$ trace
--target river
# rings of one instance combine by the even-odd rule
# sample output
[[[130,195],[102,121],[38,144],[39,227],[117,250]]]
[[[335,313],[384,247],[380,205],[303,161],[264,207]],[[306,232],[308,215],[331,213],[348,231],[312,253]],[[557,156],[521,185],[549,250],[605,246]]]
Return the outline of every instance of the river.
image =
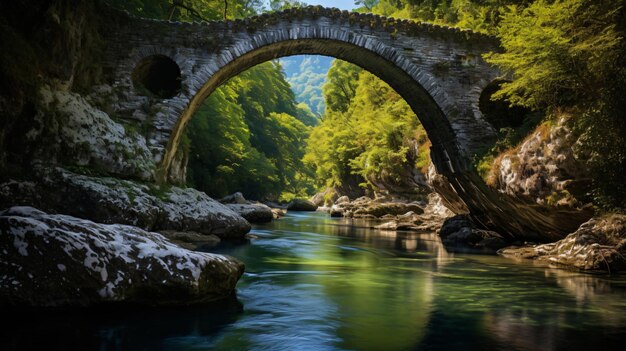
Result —
[[[256,225],[252,232],[257,238],[246,244],[220,246],[209,251],[233,255],[246,263],[246,272],[240,281],[236,298],[210,306],[182,308],[137,308],[85,310],[17,316],[12,326],[0,333],[12,349],[34,347],[85,350],[465,350],[601,350],[620,349],[626,341],[626,276],[597,276],[547,268],[488,255],[449,253],[443,248],[435,234],[391,233],[364,228],[366,223],[330,218],[322,213],[292,213],[267,225]]]

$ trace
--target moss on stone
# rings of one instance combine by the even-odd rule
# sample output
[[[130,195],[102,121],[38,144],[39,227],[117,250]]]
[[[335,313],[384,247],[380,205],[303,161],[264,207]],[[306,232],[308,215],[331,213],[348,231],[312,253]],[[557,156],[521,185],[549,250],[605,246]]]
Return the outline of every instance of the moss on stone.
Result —
[[[168,184],[161,184],[159,185],[151,183],[147,183],[149,184],[146,184],[148,189],[147,193],[160,199],[160,200],[167,201],[169,198],[169,194],[172,188],[172,186]]]

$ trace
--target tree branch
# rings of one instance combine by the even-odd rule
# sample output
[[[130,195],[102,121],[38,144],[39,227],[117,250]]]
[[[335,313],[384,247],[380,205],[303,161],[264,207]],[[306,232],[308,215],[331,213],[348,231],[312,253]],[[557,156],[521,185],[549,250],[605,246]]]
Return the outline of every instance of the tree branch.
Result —
[[[208,22],[209,21],[205,18],[199,13],[194,9],[190,7],[185,5],[182,1],[183,0],[174,0],[170,8],[168,15],[168,20],[171,20],[175,8],[178,7],[182,8],[186,10],[190,13],[198,18],[203,21],[207,21]]]

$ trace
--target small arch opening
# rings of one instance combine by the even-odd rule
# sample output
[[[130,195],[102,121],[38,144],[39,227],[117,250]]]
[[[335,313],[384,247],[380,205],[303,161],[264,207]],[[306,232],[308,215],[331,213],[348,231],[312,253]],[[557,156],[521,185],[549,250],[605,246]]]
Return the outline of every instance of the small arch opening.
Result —
[[[141,94],[150,96],[150,95],[165,99],[171,98],[179,94],[181,90],[181,72],[177,63],[168,57],[163,55],[152,55],[141,60],[136,66],[132,74],[132,79],[134,86]]]
[[[506,101],[502,99],[492,100],[492,96],[497,92],[506,81],[504,80],[495,80],[486,86],[480,96],[479,101],[479,108],[485,119],[497,130],[504,128],[515,128],[519,127],[523,124],[525,119],[531,111],[526,108],[518,106],[512,106]]]

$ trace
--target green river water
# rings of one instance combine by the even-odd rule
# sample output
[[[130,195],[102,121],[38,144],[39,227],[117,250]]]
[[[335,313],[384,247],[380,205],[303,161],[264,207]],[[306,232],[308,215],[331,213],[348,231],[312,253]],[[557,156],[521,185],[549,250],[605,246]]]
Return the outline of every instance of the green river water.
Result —
[[[291,213],[286,217],[266,225],[256,225],[252,232],[257,238],[245,244],[226,245],[208,250],[234,256],[246,263],[246,272],[239,282],[236,298],[205,307],[78,311],[40,316],[4,330],[5,338],[17,350],[21,346],[85,350],[474,350],[604,350],[621,349],[626,342],[626,276],[597,276],[538,266],[488,255],[449,253],[443,248],[435,234],[385,232],[359,227],[367,223],[331,218],[321,213]]]

